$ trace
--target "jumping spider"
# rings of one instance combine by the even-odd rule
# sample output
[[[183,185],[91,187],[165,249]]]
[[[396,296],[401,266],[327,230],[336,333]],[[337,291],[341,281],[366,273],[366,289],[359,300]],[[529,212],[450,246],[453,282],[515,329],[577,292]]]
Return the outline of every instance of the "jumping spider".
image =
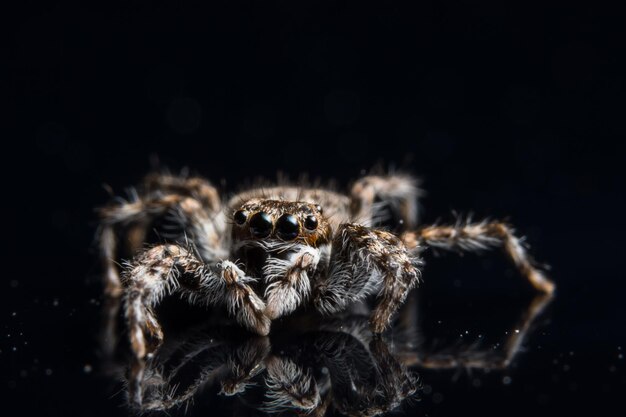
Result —
[[[224,307],[240,324],[260,335],[268,335],[272,321],[309,305],[322,314],[337,313],[375,293],[376,300],[370,316],[371,331],[378,334],[385,329],[393,315],[420,279],[421,251],[428,247],[475,252],[500,245],[536,290],[551,294],[555,285],[537,269],[510,227],[500,222],[459,222],[454,225],[416,226],[419,191],[416,180],[405,175],[367,176],[355,181],[348,196],[326,188],[289,186],[265,186],[242,192],[223,203],[216,188],[203,178],[157,174],[148,175],[129,201],[120,201],[100,209],[101,222],[99,240],[106,273],[106,293],[112,297],[124,295],[124,312],[127,318],[132,349],[139,359],[151,354],[162,343],[163,333],[153,309],[165,297],[176,294],[186,297],[190,303]],[[118,251],[132,255],[120,275],[117,265]],[[155,229],[162,243],[145,249],[151,230]],[[380,226],[391,222],[397,226],[396,230],[383,230]]]

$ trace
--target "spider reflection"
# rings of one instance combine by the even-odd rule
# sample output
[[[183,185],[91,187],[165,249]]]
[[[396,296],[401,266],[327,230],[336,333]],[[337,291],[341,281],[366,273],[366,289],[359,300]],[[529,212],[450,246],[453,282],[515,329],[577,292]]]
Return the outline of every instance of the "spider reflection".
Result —
[[[420,369],[452,369],[457,368],[504,369],[512,362],[537,318],[551,300],[550,295],[538,295],[530,304],[517,325],[499,351],[476,344],[461,344],[438,351],[422,348],[427,345],[418,327],[415,298],[410,299],[394,326],[382,336],[372,334],[368,324],[368,315],[355,313],[323,321],[318,317],[299,316],[283,323],[269,336],[252,335],[227,319],[187,331],[169,339],[150,358],[140,359],[131,354],[125,365],[125,388],[130,408],[141,412],[189,409],[193,403],[206,405],[215,397],[230,405],[226,409],[234,415],[250,415],[282,413],[302,415],[323,416],[328,413],[353,416],[373,416],[385,413],[419,399],[420,383],[416,372]],[[107,307],[108,317],[114,317],[115,304]]]
[[[213,387],[221,396],[228,396],[259,411],[267,413],[289,412],[323,416],[330,405],[343,415],[373,416],[397,408],[404,399],[415,394],[418,388],[417,377],[394,357],[387,343],[380,338],[371,336],[366,318],[354,317],[338,322],[324,324],[311,331],[291,332],[280,337],[254,336],[233,333],[234,327],[211,328],[190,337],[175,348],[164,352],[147,361],[135,360],[131,369],[128,388],[130,405],[143,411],[154,410],[165,410],[186,405],[195,394]]]

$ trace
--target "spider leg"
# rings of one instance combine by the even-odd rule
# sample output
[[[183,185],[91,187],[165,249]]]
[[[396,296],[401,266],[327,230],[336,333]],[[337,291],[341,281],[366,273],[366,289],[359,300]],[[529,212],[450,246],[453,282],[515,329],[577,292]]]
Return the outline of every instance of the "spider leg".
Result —
[[[273,355],[266,359],[267,374],[265,378],[265,383],[267,387],[266,398],[261,410],[271,413],[278,413],[287,411],[294,412],[299,415],[303,414],[307,414],[315,410],[320,404],[321,398],[318,386],[310,368],[307,368],[287,358]]]
[[[378,408],[385,412],[390,411],[399,406],[402,401],[416,392],[418,388],[418,380],[416,375],[409,371],[405,365],[401,364],[399,360],[393,356],[387,343],[379,337],[374,337],[369,344],[369,349],[371,353],[380,378],[380,397]]]
[[[116,263],[116,253],[117,239],[114,231],[112,225],[104,225],[100,227],[98,239],[99,239],[100,257],[102,265],[104,269],[104,278],[105,284],[104,292],[106,296],[116,298],[120,296],[123,291],[120,280],[119,274]]]
[[[352,208],[352,215],[362,224],[369,226],[375,226],[393,221],[397,219],[398,224],[402,230],[415,227],[418,217],[418,198],[422,193],[418,186],[418,181],[411,177],[403,175],[391,175],[387,176],[367,176],[360,179],[351,188]]]
[[[178,245],[168,244],[154,247],[140,254],[127,268],[124,275],[127,286],[125,301],[125,311],[129,325],[131,346],[137,357],[142,358],[156,349],[162,343],[163,333],[152,309],[165,297],[175,293],[179,293],[188,297],[189,302],[211,305],[226,304],[229,313],[236,318],[239,323],[262,335],[269,334],[270,321],[264,314],[265,304],[247,283],[256,279],[247,276],[232,262],[226,261],[207,264],[200,260],[196,254]]]
[[[524,344],[530,331],[536,326],[539,318],[553,299],[551,294],[539,293],[534,298],[518,322],[514,327],[515,331],[509,331],[502,350],[495,351],[493,348],[481,346],[478,342],[469,346],[465,345],[460,348],[455,348],[442,352],[427,353],[418,349],[405,356],[405,363],[410,366],[416,366],[429,369],[482,369],[486,370],[493,369],[506,369],[523,349]]]
[[[417,377],[405,367],[391,351],[386,341],[368,332],[362,334],[356,333],[348,327],[342,325],[339,330],[323,332],[314,345],[320,361],[329,371],[334,402],[337,408],[342,414],[368,416],[378,415],[395,409],[402,401],[417,391]]]
[[[425,227],[415,232],[406,232],[401,236],[408,248],[413,249],[422,246],[451,250],[476,252],[495,247],[503,247],[508,256],[519,269],[522,274],[536,290],[551,295],[555,289],[555,284],[534,266],[534,262],[527,252],[519,238],[515,236],[513,229],[504,223],[483,221],[476,223],[462,223],[446,226],[431,226]]]
[[[227,341],[220,340],[218,336],[216,339],[202,340],[203,344],[200,348],[195,344],[190,347],[185,345],[181,348],[167,354],[156,356],[148,360],[132,358],[127,380],[127,388],[129,405],[139,411],[145,412],[158,410],[162,411],[188,403],[199,389],[204,385],[215,381],[224,373],[227,356],[232,353],[234,347]],[[181,387],[177,380],[179,372],[183,367],[188,375],[194,376],[193,381]]]
[[[149,192],[155,192],[171,194],[177,194],[192,197],[198,201],[209,211],[216,211],[220,209],[220,199],[219,194],[216,189],[205,179],[198,177],[188,177],[157,173],[147,174],[143,182],[145,189]]]
[[[272,320],[292,312],[304,301],[309,298],[311,291],[311,282],[308,274],[315,270],[320,260],[320,250],[307,245],[298,245],[297,249],[286,259],[270,257],[263,269],[265,280],[270,283],[265,289],[266,309],[266,315]]]
[[[264,336],[262,337],[252,337],[247,339],[237,346],[233,346],[229,354],[226,364],[227,371],[222,377],[220,381],[221,388],[219,394],[227,396],[231,396],[244,393],[254,383],[250,381],[265,370],[265,360],[270,355],[271,347],[269,337]]]
[[[122,290],[117,263],[117,249],[118,237],[116,233],[117,226],[127,226],[126,237],[129,245],[128,252],[135,253],[141,246],[145,239],[148,226],[152,220],[166,213],[176,205],[181,203],[187,197],[175,195],[169,195],[162,198],[147,200],[142,199],[132,202],[127,202],[117,205],[104,207],[99,210],[101,221],[98,237],[102,264],[105,270],[105,294],[116,297],[122,294]]]
[[[404,301],[410,291],[418,282],[420,275],[418,267],[421,263],[420,258],[410,255],[401,240],[390,232],[372,229],[355,224],[342,224],[339,229],[332,243],[332,250],[328,274],[320,280],[316,288],[315,306],[323,313],[334,313],[346,307],[348,303],[358,301],[373,293],[378,291],[378,299],[370,320],[370,325],[374,333],[381,333],[389,323],[391,317]]]
[[[116,234],[120,227],[125,227],[125,239],[129,245],[128,252],[133,254],[140,249],[145,240],[148,228],[155,219],[169,213],[173,213],[177,223],[194,236],[194,240],[199,250],[205,258],[212,259],[224,255],[220,249],[221,243],[218,237],[224,226],[224,221],[217,215],[213,207],[219,204],[219,198],[210,204],[193,196],[187,196],[183,194],[171,194],[163,196],[139,198],[135,201],[104,207],[99,210],[101,221],[98,236],[101,260],[105,271],[105,294],[112,296],[120,296],[122,291],[117,263],[118,256],[117,249],[118,238]]]

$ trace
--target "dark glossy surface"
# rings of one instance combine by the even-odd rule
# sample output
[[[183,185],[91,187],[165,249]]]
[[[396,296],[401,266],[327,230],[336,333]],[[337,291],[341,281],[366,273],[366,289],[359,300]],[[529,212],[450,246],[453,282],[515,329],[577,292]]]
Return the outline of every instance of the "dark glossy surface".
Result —
[[[277,221],[276,226],[278,235],[280,239],[287,240],[291,240],[295,238],[299,235],[299,224],[296,217],[288,214],[283,214]]]
[[[250,220],[250,229],[253,236],[259,238],[267,237],[271,233],[273,226],[271,218],[266,212],[260,212],[253,215]]]
[[[248,216],[248,213],[247,212],[242,210],[237,210],[234,215],[234,219],[235,223],[239,225],[243,225],[246,221]]]
[[[336,2],[326,6],[309,3],[255,4],[167,2],[142,6],[131,2],[111,7],[63,1],[41,5],[20,2],[22,10],[11,17],[16,29],[9,35],[7,96],[12,104],[2,117],[13,148],[4,149],[3,228],[3,276],[0,282],[0,411],[1,415],[128,416],[123,385],[114,371],[122,356],[109,363],[100,339],[103,303],[93,242],[96,224],[93,208],[109,199],[104,183],[120,194],[149,169],[151,154],[176,171],[186,165],[229,192],[259,176],[274,178],[279,170],[296,179],[301,172],[326,180],[336,179],[339,189],[378,162],[417,174],[424,179],[423,222],[452,221],[451,210],[480,217],[507,218],[528,241],[537,260],[551,265],[550,275],[557,284],[557,295],[528,330],[519,352],[507,369],[488,371],[414,367],[423,383],[422,399],[404,405],[410,415],[459,416],[623,415],[626,384],[624,362],[626,315],[623,265],[625,126],[622,15],[597,4],[564,2],[469,4],[445,2],[417,2],[411,9],[390,3]],[[533,294],[497,252],[480,257],[426,254],[424,281],[417,293],[420,352],[461,357],[471,346],[500,353],[533,301]],[[214,396],[216,388],[208,388],[191,414],[232,415],[232,397]],[[172,304],[166,333],[174,338],[184,325],[202,324],[203,311]]]
[[[310,230],[314,230],[317,228],[318,222],[316,217],[314,216],[307,216],[305,219],[304,225],[306,229]]]

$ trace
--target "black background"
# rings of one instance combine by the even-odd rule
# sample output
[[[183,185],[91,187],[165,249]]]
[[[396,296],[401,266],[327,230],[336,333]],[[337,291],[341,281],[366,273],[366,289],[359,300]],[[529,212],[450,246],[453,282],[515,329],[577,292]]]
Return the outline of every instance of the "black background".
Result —
[[[343,187],[377,163],[420,176],[428,193],[423,201],[425,221],[450,220],[452,210],[510,220],[527,237],[537,258],[550,264],[559,293],[540,328],[510,371],[482,376],[480,388],[465,373],[453,383],[451,372],[422,375],[439,397],[427,396],[409,409],[418,415],[583,414],[616,405],[611,414],[623,414],[625,340],[623,212],[624,118],[623,15],[593,2],[515,2],[474,3],[453,1],[415,2],[411,8],[394,2],[277,2],[126,2],[122,5],[91,6],[65,0],[39,5],[25,1],[15,17],[4,65],[8,70],[8,127],[2,161],[6,170],[3,224],[8,251],[3,257],[0,350],[2,407],[20,415],[124,415],[123,399],[99,373],[95,345],[100,292],[93,246],[95,207],[108,201],[103,183],[120,193],[149,170],[152,155],[174,170],[187,166],[232,193],[246,180],[260,176],[274,178],[277,171],[336,180]],[[494,317],[508,295],[496,277],[478,283],[485,266],[467,257],[468,263],[446,268],[448,257],[430,260],[423,287],[426,308],[431,308],[430,320],[465,315],[465,306],[480,303]],[[469,325],[503,332],[482,321]],[[503,375],[511,377],[512,384],[502,384]]]

